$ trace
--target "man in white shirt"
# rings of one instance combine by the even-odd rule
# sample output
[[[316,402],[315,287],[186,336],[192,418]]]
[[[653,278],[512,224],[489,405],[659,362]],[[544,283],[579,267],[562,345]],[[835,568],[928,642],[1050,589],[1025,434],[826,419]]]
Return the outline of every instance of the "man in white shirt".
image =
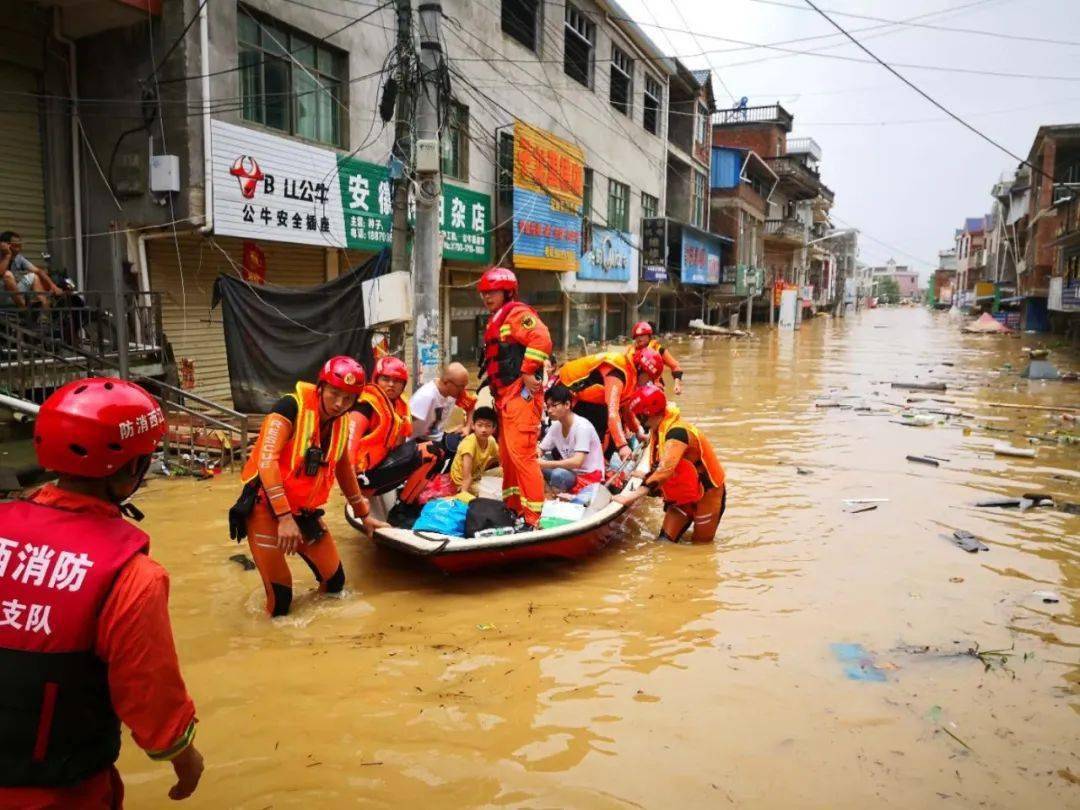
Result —
[[[603,480],[604,462],[602,446],[596,430],[589,421],[573,412],[573,396],[569,388],[560,383],[551,387],[545,394],[545,404],[552,423],[540,445],[541,457],[539,461],[544,478],[553,491],[577,494],[586,488]],[[550,458],[554,451],[559,458]]]
[[[462,364],[455,362],[445,366],[438,378],[422,385],[414,392],[409,401],[412,418],[412,436],[419,441],[441,441],[447,432],[445,427],[455,403],[467,414],[465,424],[448,432],[462,437],[470,432],[471,413],[475,403],[475,397],[466,391],[469,380],[468,371]]]

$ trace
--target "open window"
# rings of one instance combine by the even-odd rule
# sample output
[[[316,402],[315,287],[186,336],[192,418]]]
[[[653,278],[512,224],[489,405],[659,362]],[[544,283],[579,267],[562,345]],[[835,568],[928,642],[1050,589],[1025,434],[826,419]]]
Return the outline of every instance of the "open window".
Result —
[[[565,7],[564,36],[564,73],[584,86],[591,88],[593,84],[593,68],[595,57],[596,29],[595,24],[582,12],[568,3]]]
[[[631,116],[632,108],[633,80],[633,60],[618,46],[612,45],[612,58],[610,72],[610,80],[609,97],[611,106],[624,115]]]
[[[502,31],[530,50],[539,53],[541,10],[540,0],[501,0],[501,25]]]
[[[646,74],[644,82],[643,105],[643,128],[655,136],[660,134],[659,125],[662,107],[662,88],[659,81],[650,75]]]

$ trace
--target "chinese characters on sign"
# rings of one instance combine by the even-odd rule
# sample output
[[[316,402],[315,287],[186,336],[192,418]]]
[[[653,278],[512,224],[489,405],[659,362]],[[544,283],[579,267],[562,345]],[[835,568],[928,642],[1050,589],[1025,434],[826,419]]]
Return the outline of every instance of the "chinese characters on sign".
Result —
[[[371,251],[381,250],[392,242],[393,184],[386,167],[268,134],[214,120],[213,137],[215,231],[221,235]],[[491,196],[445,183],[439,209],[444,258],[466,262],[486,263],[491,255]],[[409,219],[415,220],[415,202],[409,197]]]
[[[563,288],[569,292],[600,293],[619,293],[636,292],[638,285],[638,252],[637,239],[635,235],[606,228],[594,227],[592,231],[591,248],[580,256],[576,273],[566,273],[561,279]]]
[[[584,172],[584,153],[578,148],[545,131],[517,122],[514,129],[513,174],[514,179],[513,202],[514,264],[519,269],[566,271],[577,270],[580,251]]]
[[[649,218],[642,220],[642,230],[643,238],[641,279],[653,283],[659,283],[667,280],[667,220],[663,218]]]
[[[704,234],[684,225],[682,229],[682,260],[681,279],[684,284],[703,285],[714,285],[720,282],[720,244]]]

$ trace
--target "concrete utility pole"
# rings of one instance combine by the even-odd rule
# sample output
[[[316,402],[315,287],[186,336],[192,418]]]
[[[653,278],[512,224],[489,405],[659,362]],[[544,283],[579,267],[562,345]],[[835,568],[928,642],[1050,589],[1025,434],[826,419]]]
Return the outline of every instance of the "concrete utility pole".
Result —
[[[400,162],[398,168],[402,171],[395,183],[392,211],[391,271],[409,271],[408,179],[403,170],[411,164],[411,149],[410,128],[412,113],[412,78],[409,72],[412,61],[412,15],[411,0],[395,0],[397,27],[397,42],[396,47],[399,65],[397,98],[395,113],[395,138],[392,155]]]
[[[439,204],[441,196],[441,157],[439,123],[439,107],[442,100],[443,56],[439,36],[442,8],[440,2],[422,2],[419,6],[420,62],[420,82],[416,115],[416,170],[419,187],[416,202],[416,229],[414,250],[415,354],[413,361],[414,379],[417,385],[435,379],[441,359],[440,298],[439,294],[442,259],[442,248],[439,227]]]

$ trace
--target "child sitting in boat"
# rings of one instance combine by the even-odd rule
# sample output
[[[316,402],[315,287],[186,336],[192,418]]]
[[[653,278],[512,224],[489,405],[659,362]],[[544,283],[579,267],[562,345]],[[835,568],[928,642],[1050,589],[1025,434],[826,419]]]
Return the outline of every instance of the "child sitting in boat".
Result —
[[[496,414],[493,408],[484,406],[475,408],[472,414],[472,432],[462,440],[458,446],[450,471],[450,478],[460,497],[466,500],[478,496],[480,480],[486,470],[498,466],[499,460],[499,447],[493,436],[496,426]]]
[[[552,423],[540,445],[541,457],[539,461],[542,473],[549,487],[556,493],[578,494],[592,485],[600,483],[603,479],[604,461],[602,446],[598,433],[590,421],[572,411],[573,395],[567,386],[557,382],[545,393],[545,406]]]

